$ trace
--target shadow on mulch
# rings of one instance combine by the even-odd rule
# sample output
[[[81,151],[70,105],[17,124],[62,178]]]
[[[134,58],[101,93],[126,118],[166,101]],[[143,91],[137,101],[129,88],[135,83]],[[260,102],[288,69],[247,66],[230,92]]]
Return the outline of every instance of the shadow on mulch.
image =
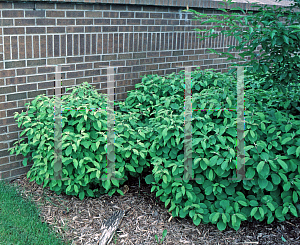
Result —
[[[299,232],[300,218],[293,217],[289,221],[279,222],[276,221],[269,225],[265,222],[242,222],[241,228],[237,231],[227,227],[225,231],[219,231],[215,225],[209,224],[200,224],[197,228],[190,218],[172,218],[168,210],[160,200],[150,191],[151,187],[142,182],[139,190],[138,180],[131,178],[124,188],[125,196],[116,195],[111,197],[104,195],[98,198],[85,198],[82,202],[78,197],[68,196],[65,194],[57,195],[47,187],[43,190],[42,185],[40,186],[33,182],[29,182],[25,174],[10,182],[19,189],[22,196],[26,197],[32,194],[33,200],[40,209],[41,220],[49,224],[55,232],[60,232],[65,241],[70,241],[74,244],[98,244],[101,233],[101,226],[115,211],[123,209],[125,214],[111,243],[112,244],[132,244],[136,245],[149,244],[157,244],[155,237],[156,233],[160,239],[161,238],[163,230],[167,229],[167,235],[164,240],[163,244],[167,245],[188,244],[210,244],[231,244],[300,244]]]

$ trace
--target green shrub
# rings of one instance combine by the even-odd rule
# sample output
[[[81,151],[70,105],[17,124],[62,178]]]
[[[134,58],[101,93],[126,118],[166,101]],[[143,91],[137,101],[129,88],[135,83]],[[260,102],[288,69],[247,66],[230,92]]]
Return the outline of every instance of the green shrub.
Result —
[[[236,111],[213,110],[217,108],[236,108],[236,80],[232,75],[195,70],[191,75],[193,96],[192,100],[193,108],[198,110],[192,112],[192,177],[197,180],[184,179],[184,99],[185,78],[183,70],[178,76],[170,75],[166,78],[146,76],[142,80],[142,84],[136,84],[137,90],[129,92],[125,102],[119,102],[120,111],[115,114],[115,148],[116,159],[115,163],[116,177],[124,180],[109,179],[102,182],[98,177],[105,177],[106,162],[104,158],[105,150],[106,112],[79,113],[67,112],[63,120],[63,165],[64,176],[72,180],[43,182],[59,194],[62,190],[70,195],[78,195],[82,199],[85,195],[92,196],[107,193],[111,195],[117,192],[122,194],[119,188],[128,178],[129,174],[135,176],[143,172],[153,171],[146,178],[146,182],[153,185],[151,190],[168,206],[173,216],[185,217],[190,216],[196,226],[199,222],[216,224],[221,231],[228,226],[238,230],[242,220],[261,220],[266,219],[269,224],[276,218],[280,220],[289,219],[291,215],[297,216],[297,204],[300,193],[299,169],[300,141],[300,116],[289,113],[292,107],[286,106],[285,111],[280,111],[272,105],[279,104],[276,88],[268,91],[268,95],[258,89],[262,81],[254,81],[252,76],[245,76],[245,163],[246,177],[254,180],[228,180],[236,177],[236,139],[237,135],[236,122]],[[36,156],[44,157],[44,162],[34,157],[35,164],[27,175],[40,184],[46,178],[52,174],[51,161],[53,154],[52,138],[42,144],[37,139],[40,130],[46,127],[46,119],[40,129],[28,130],[28,144],[17,146],[15,150],[17,154],[31,152]],[[74,99],[80,97],[94,107],[102,108],[106,106],[106,100],[95,92],[91,99],[87,89],[83,93],[61,99],[70,107],[75,104]],[[24,126],[32,127],[28,115],[39,120],[41,116],[32,115],[34,111],[41,115],[45,109],[34,100],[26,118],[25,114],[18,116],[24,120]],[[53,104],[49,99],[45,99],[45,104],[49,105],[47,110],[49,124],[53,125]],[[87,135],[87,142],[77,143],[77,138]],[[299,95],[292,91],[290,96],[295,98]],[[102,133],[103,137],[93,137],[93,130],[95,135]],[[98,184],[98,189],[93,189],[92,184]],[[54,132],[52,127],[48,126],[48,132]],[[81,130],[77,128],[79,123],[83,125]],[[76,92],[85,88],[80,87]],[[200,111],[204,108],[211,110]]]
[[[165,108],[171,108],[174,114],[178,114],[184,111],[183,103],[185,98],[184,94],[185,84],[185,72],[181,70],[177,76],[174,72],[165,78],[157,75],[151,76],[153,75],[144,76],[141,83],[135,85],[136,90],[128,91],[127,97],[125,101],[120,103],[120,111],[125,112],[136,112],[139,120],[139,125],[148,126],[149,124],[149,118],[154,118],[156,111]],[[198,67],[192,74],[191,80],[192,84],[191,88],[192,92],[193,100],[196,101],[198,96],[205,97],[205,103],[200,105],[196,104],[194,109],[203,108],[206,106],[210,106],[212,108],[224,108],[226,101],[227,95],[229,95],[229,99],[232,100],[232,104],[236,103],[236,82],[234,82],[233,76],[227,76],[221,73],[215,73],[213,69],[209,69],[204,72]],[[223,88],[227,88],[225,93]],[[219,103],[222,99],[224,103]],[[211,103],[207,103],[208,100]]]
[[[193,111],[192,122],[192,131],[193,139],[192,143],[193,177],[198,180],[183,180],[184,174],[184,111],[177,113],[167,105],[156,103],[159,108],[155,112],[155,118],[149,118],[149,127],[156,129],[151,141],[150,154],[153,167],[152,174],[146,177],[146,182],[153,185],[151,190],[168,206],[173,216],[185,217],[189,215],[197,226],[200,222],[207,223],[217,223],[218,229],[223,230],[228,225],[237,230],[242,220],[265,219],[270,223],[276,218],[280,220],[289,219],[291,215],[298,216],[296,206],[300,192],[299,169],[300,142],[299,115],[294,117],[291,113],[278,111],[274,105],[278,104],[278,96],[279,91],[275,89],[268,92],[268,98],[262,91],[255,89],[260,84],[245,77],[246,90],[245,99],[245,113],[246,127],[245,131],[246,171],[246,178],[253,178],[253,180],[228,180],[228,178],[236,178],[236,112],[219,110]],[[216,108],[236,108],[236,101],[230,95],[230,89],[224,81],[223,96],[216,96],[216,87],[211,86],[210,88],[201,87],[201,92],[193,94],[193,103],[202,108],[213,109],[214,107],[204,105],[214,100]],[[171,79],[168,84],[164,83],[163,86],[173,87]],[[160,97],[160,101],[166,101],[171,97]],[[183,99],[177,107],[184,108]],[[150,88],[144,88],[146,94]],[[183,94],[183,88],[177,92]],[[206,83],[213,84],[213,80]],[[291,96],[298,96],[294,92]],[[185,84],[183,79],[180,84]],[[270,107],[263,102],[268,102]],[[145,108],[143,104],[139,107]],[[203,93],[210,96],[203,96]],[[131,102],[132,107],[136,106]],[[144,93],[140,93],[141,98]]]
[[[80,200],[86,196],[95,197],[108,192],[111,195],[116,192],[123,194],[119,188],[127,179],[128,174],[135,175],[142,172],[144,167],[149,166],[146,159],[148,142],[143,143],[148,138],[151,133],[136,126],[136,120],[135,115],[130,113],[121,115],[116,111],[116,124],[115,131],[118,136],[115,142],[116,149],[115,170],[115,178],[111,178],[107,172],[107,162],[106,158],[107,148],[107,111],[90,111],[89,108],[106,108],[107,104],[107,96],[98,93],[87,83],[83,83],[80,87],[74,88],[71,94],[62,96],[62,109],[71,108],[63,113],[62,118],[62,180],[54,180],[54,104],[55,98],[50,99],[44,95],[36,97],[31,104],[27,103],[29,111],[15,114],[18,122],[18,127],[22,126],[26,128],[20,135],[26,134],[28,137],[27,143],[21,143],[24,139],[20,140],[15,147],[10,149],[11,153],[22,154],[26,157],[23,161],[24,166],[33,159],[33,165],[26,175],[38,184],[44,183],[43,187],[49,186],[49,188],[59,194],[63,192],[69,195],[79,195]],[[108,180],[102,181],[98,178],[105,178]],[[83,108],[83,110],[72,110],[77,109]],[[139,131],[138,135],[135,131]]]
[[[229,52],[220,52],[214,49],[208,49],[213,53],[221,55],[220,57],[227,57],[227,60],[237,60],[231,65],[238,66],[248,66],[247,75],[253,74],[257,78],[264,78],[263,85],[264,90],[274,86],[280,91],[285,93],[288,89],[291,82],[299,84],[300,68],[299,62],[300,58],[298,54],[300,50],[300,44],[299,19],[300,13],[293,10],[295,7],[300,8],[300,0],[293,0],[290,6],[278,7],[259,6],[255,3],[251,3],[252,7],[259,7],[256,13],[247,10],[245,11],[239,7],[228,10],[219,8],[225,14],[210,15],[208,19],[206,14],[202,14],[192,9],[186,10],[182,10],[196,15],[194,20],[199,21],[204,18],[206,19],[199,24],[202,25],[209,23],[210,29],[202,29],[196,28],[195,31],[202,32],[204,36],[197,34],[201,41],[207,38],[217,38],[221,33],[229,37],[235,37],[239,45],[233,45],[229,47]],[[239,59],[228,53],[234,48],[237,51],[244,51],[238,54],[243,59]],[[224,0],[224,3],[219,3],[229,9],[229,5],[235,4],[230,0]],[[259,45],[262,45],[259,54],[254,52]],[[250,60],[245,59],[246,56],[250,56]],[[241,11],[243,15],[239,12],[237,14],[236,10]],[[241,60],[246,62],[240,65]],[[213,22],[217,25],[210,26]],[[234,67],[231,72],[235,71]]]

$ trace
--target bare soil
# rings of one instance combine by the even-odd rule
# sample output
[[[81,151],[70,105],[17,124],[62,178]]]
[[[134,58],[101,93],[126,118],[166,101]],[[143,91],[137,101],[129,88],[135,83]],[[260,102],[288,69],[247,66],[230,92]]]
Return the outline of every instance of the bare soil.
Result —
[[[42,185],[38,185],[34,182],[29,182],[25,174],[10,182],[19,189],[21,195],[25,198],[32,194],[34,201],[41,213],[41,220],[47,223],[55,232],[59,232],[66,241],[70,241],[74,244],[98,244],[101,233],[101,226],[115,211],[123,209],[125,214],[113,239],[111,244],[128,244],[133,245],[152,244],[157,244],[155,237],[156,233],[160,239],[161,238],[163,230],[167,229],[167,235],[164,240],[163,244],[167,245],[188,244],[207,244],[211,245],[216,244],[277,244],[300,244],[299,232],[300,222],[300,218],[292,218],[288,221],[280,222],[276,221],[269,225],[265,222],[243,222],[240,229],[236,231],[230,228],[220,232],[215,225],[209,224],[202,224],[195,226],[190,218],[172,218],[168,210],[160,200],[150,191],[151,187],[141,181],[140,187],[137,179],[130,179],[124,188],[125,196],[116,195],[112,196],[104,195],[98,198],[85,198],[82,202],[78,197],[70,196],[65,194],[57,195],[47,187],[43,190]]]

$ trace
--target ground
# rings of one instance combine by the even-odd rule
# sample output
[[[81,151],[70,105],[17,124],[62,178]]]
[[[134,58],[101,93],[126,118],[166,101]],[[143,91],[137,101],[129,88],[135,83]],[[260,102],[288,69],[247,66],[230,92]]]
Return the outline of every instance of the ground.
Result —
[[[164,240],[163,244],[167,245],[188,244],[202,245],[203,244],[226,244],[230,245],[239,244],[300,244],[299,230],[300,224],[300,218],[291,218],[290,220],[282,222],[274,222],[269,225],[265,222],[243,222],[239,231],[228,228],[224,231],[219,231],[215,225],[209,224],[200,224],[197,228],[192,222],[191,218],[172,218],[169,212],[154,194],[150,192],[151,186],[141,183],[140,189],[137,179],[130,179],[127,184],[126,192],[124,196],[116,195],[112,197],[104,195],[99,198],[86,198],[82,201],[77,197],[64,195],[66,194],[57,195],[48,188],[45,188],[43,197],[43,188],[34,182],[29,182],[25,174],[10,182],[14,185],[18,187],[24,197],[31,193],[33,194],[34,202],[41,208],[41,219],[51,225],[54,230],[61,233],[65,240],[73,241],[73,244],[98,244],[98,239],[101,234],[101,225],[116,211],[120,209],[124,210],[125,214],[113,239],[111,244],[120,244],[149,245],[157,244],[155,237],[156,233],[160,239],[161,238],[163,230],[167,229],[167,235]],[[69,210],[67,213],[67,206]]]

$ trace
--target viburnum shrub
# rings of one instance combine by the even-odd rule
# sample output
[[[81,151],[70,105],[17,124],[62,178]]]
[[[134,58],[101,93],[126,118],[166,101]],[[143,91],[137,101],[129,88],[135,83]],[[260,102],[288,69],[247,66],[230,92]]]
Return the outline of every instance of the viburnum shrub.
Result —
[[[21,143],[24,139],[15,142],[15,147],[10,149],[11,153],[22,154],[24,155],[23,165],[26,166],[28,162],[33,161],[33,165],[26,175],[31,181],[35,181],[39,185],[43,183],[43,187],[49,186],[49,188],[59,194],[63,192],[69,195],[79,195],[80,200],[87,196],[93,197],[106,193],[110,195],[116,192],[123,194],[119,188],[127,179],[128,174],[135,175],[142,172],[144,167],[150,164],[146,161],[148,141],[144,139],[147,139],[151,133],[146,129],[137,127],[136,123],[137,119],[134,113],[123,113],[122,116],[116,111],[115,117],[116,117],[115,131],[118,136],[115,142],[115,151],[117,156],[115,160],[115,178],[109,179],[107,175],[107,162],[106,158],[107,150],[107,113],[106,109],[107,103],[107,96],[98,93],[86,82],[73,89],[71,94],[62,96],[61,101],[63,110],[62,117],[62,180],[54,180],[54,106],[55,98],[51,99],[43,95],[37,96],[31,103],[27,103],[27,111],[20,114],[16,112],[14,117],[18,122],[18,127],[22,126],[26,128],[19,136],[26,134],[28,138],[25,143]],[[103,181],[98,178],[108,179]],[[98,111],[97,107],[103,109]],[[93,111],[91,108],[97,108]]]
[[[163,108],[172,108],[172,113],[177,114],[184,111],[184,107],[182,107],[185,97],[184,95],[185,91],[185,71],[183,70],[177,74],[173,73],[164,78],[157,75],[153,75],[144,76],[141,83],[135,85],[136,90],[128,91],[127,97],[125,102],[121,102],[120,111],[126,112],[129,111],[139,113],[138,117],[140,125],[149,125],[149,118],[155,118],[155,111],[158,111]],[[206,105],[213,104],[213,108],[224,108],[224,104],[216,103],[221,98],[232,101],[231,104],[236,103],[236,85],[232,76],[227,76],[221,73],[214,73],[215,69],[209,69],[202,71],[199,67],[191,73],[192,77],[191,79],[192,83],[191,87],[193,98],[195,98],[200,95],[199,93],[206,98],[206,103],[202,105],[202,109]],[[223,91],[226,88],[227,93]],[[196,107],[201,105],[195,104]]]
[[[245,78],[245,150],[246,154],[245,163],[246,177],[254,180],[229,180],[229,178],[236,178],[236,139],[237,135],[236,120],[236,111],[212,110],[218,107],[205,106],[211,102],[216,90],[213,86],[193,95],[193,103],[201,108],[212,109],[203,111],[199,110],[192,113],[192,156],[193,180],[184,180],[184,112],[177,114],[168,107],[158,110],[155,117],[149,119],[149,127],[156,128],[149,153],[152,158],[151,163],[153,167],[152,173],[146,177],[146,182],[152,185],[152,189],[169,208],[173,215],[183,218],[189,215],[197,226],[200,222],[217,224],[218,229],[223,230],[228,226],[238,230],[242,220],[252,221],[254,219],[261,221],[266,219],[269,224],[276,218],[281,221],[298,215],[297,206],[300,193],[300,130],[300,116],[294,116],[287,111],[283,112],[262,103],[261,99],[265,95],[256,89],[257,81],[251,81],[250,76]],[[222,105],[226,108],[236,108],[236,100],[232,100],[225,96],[215,96],[215,105]],[[269,91],[269,105],[272,105],[279,91],[274,89],[274,91]],[[224,95],[231,93],[225,82],[223,90]],[[208,99],[203,93],[209,94],[213,97]],[[163,96],[162,101],[169,99]],[[183,103],[178,107],[183,108]]]
[[[148,174],[145,180],[152,188],[169,209],[173,216],[191,217],[196,226],[201,222],[217,224],[218,229],[223,230],[228,226],[238,230],[242,220],[260,220],[266,219],[269,224],[276,218],[281,221],[298,215],[298,201],[300,193],[300,159],[300,116],[289,113],[291,108],[287,106],[283,112],[272,106],[279,91],[275,88],[269,91],[269,104],[263,104],[266,96],[259,88],[264,81],[257,81],[251,76],[244,76],[245,92],[245,177],[254,180],[228,180],[236,177],[236,140],[237,134],[236,121],[237,114],[235,110],[220,110],[235,108],[237,103],[236,78],[230,74],[197,71],[191,72],[193,109],[200,109],[192,112],[192,175],[192,179],[184,179],[184,129],[184,96],[185,82],[184,71],[178,76],[171,75],[167,78],[149,76],[142,78],[143,86],[136,84],[137,90],[130,92],[125,102],[119,102],[120,111],[115,113],[115,163],[116,177],[123,178],[122,182],[114,179],[102,181],[98,177],[105,177],[106,173],[105,147],[106,113],[102,111],[96,120],[91,117],[95,112],[85,114],[68,112],[63,118],[63,145],[67,144],[63,151],[64,157],[63,173],[72,180],[43,183],[59,193],[63,191],[70,195],[77,195],[81,198],[106,193],[113,194],[117,192],[122,194],[119,188],[127,179],[129,174],[134,175],[144,172]],[[28,129],[28,144],[16,146],[16,153],[31,152],[36,156],[34,165],[28,174],[40,184],[47,176],[52,174],[50,158],[53,154],[53,146],[50,139],[39,146],[41,140],[37,140],[39,130],[46,128],[50,136],[53,131],[53,103],[45,97],[45,106],[38,105],[36,99],[28,109],[28,116],[22,115],[24,126],[33,127],[28,117],[35,121],[39,120],[43,123],[38,130],[36,123],[34,130]],[[89,106],[104,108],[106,105],[96,93],[94,99],[90,99],[87,91],[82,94],[76,94],[66,103],[70,108],[74,103],[74,99],[80,96],[89,102]],[[85,139],[90,142],[77,145],[76,136],[83,136],[87,134],[91,137]],[[74,129],[74,135],[67,136],[66,124]],[[83,119],[83,126],[80,132],[76,131],[79,121]],[[92,130],[101,136],[93,138]],[[291,96],[298,96],[295,92],[291,91]],[[44,116],[43,122],[38,113]],[[160,97],[155,96],[156,91]],[[77,146],[77,152],[73,145]]]

